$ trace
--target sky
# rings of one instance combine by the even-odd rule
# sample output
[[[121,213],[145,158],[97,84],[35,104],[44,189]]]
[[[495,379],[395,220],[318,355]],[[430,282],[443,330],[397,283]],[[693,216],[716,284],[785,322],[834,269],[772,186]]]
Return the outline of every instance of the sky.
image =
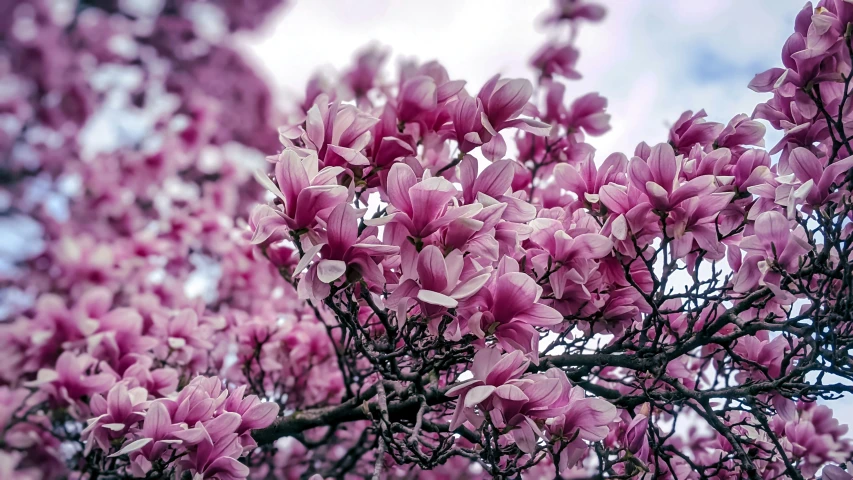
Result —
[[[755,105],[766,97],[746,88],[754,74],[780,64],[780,48],[793,30],[793,20],[804,0],[600,0],[608,9],[608,15],[602,23],[583,26],[578,40],[581,56],[578,69],[585,77],[568,85],[568,95],[575,97],[594,91],[608,97],[613,129],[607,135],[589,141],[605,155],[615,151],[632,152],[638,141],[664,142],[667,129],[684,110],[706,109],[710,119],[726,122],[738,113],[751,114]],[[473,93],[493,74],[534,79],[527,61],[548,36],[538,22],[551,3],[544,0],[432,0],[426,3],[409,0],[299,0],[268,22],[265,29],[241,38],[242,44],[276,89],[282,104],[301,97],[308,77],[320,68],[335,72],[349,65],[354,51],[373,42],[390,49],[395,59],[414,57],[421,61],[438,60],[449,70],[451,78],[468,80],[468,90]]]

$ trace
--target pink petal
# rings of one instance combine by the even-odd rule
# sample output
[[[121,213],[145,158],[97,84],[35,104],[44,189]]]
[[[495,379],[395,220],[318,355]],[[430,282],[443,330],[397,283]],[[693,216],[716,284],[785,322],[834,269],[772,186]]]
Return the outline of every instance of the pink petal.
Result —
[[[232,412],[226,412],[204,423],[205,428],[215,444],[219,439],[223,438],[227,435],[235,432],[240,425],[242,420],[239,414]]]
[[[430,245],[423,248],[418,257],[417,269],[419,278],[419,282],[422,288],[438,292],[444,292],[448,286],[448,272],[444,257],[439,248],[433,245]]]
[[[506,323],[520,313],[525,311],[531,307],[536,300],[537,296],[537,286],[535,282],[531,277],[523,273],[517,272],[507,274],[500,277],[497,281],[497,285],[495,291],[495,300],[492,310],[496,320],[502,323]]]
[[[427,236],[433,233],[442,227],[449,224],[455,220],[461,218],[466,218],[474,216],[483,209],[483,205],[479,203],[469,205],[465,205],[457,207],[448,208],[444,215],[428,223],[428,224],[418,231],[421,236]]]
[[[836,180],[842,174],[853,168],[853,156],[835,162],[827,167],[821,175],[818,185],[818,189],[821,194],[828,192],[830,187]]]
[[[471,369],[475,379],[485,379],[491,370],[502,358],[501,352],[495,348],[485,348],[478,351],[474,356],[474,357]]]
[[[479,291],[488,281],[491,276],[491,272],[486,272],[486,273],[473,277],[457,286],[451,293],[451,297],[455,299],[460,300],[470,297]]]
[[[695,178],[679,186],[672,194],[669,199],[670,206],[675,207],[684,200],[705,194],[711,193],[714,189],[714,175],[704,175]]]
[[[138,450],[142,448],[153,440],[150,438],[142,438],[129,443],[122,448],[122,449],[115,453],[107,456],[111,458],[127,454]]]
[[[322,260],[316,265],[317,271],[317,278],[324,283],[331,283],[340,278],[346,271],[347,265],[344,261],[336,260]]]
[[[613,248],[612,242],[606,237],[602,235],[589,233],[577,236],[574,240],[574,251],[579,258],[594,259],[599,259],[608,256],[611,252]]]
[[[285,150],[279,157],[275,167],[275,172],[276,180],[280,188],[283,195],[283,199],[288,212],[292,212],[297,200],[298,195],[306,188],[310,186],[310,181],[303,166],[302,161],[296,153],[290,150]]]
[[[348,164],[358,166],[365,166],[370,165],[370,161],[365,155],[354,149],[333,145],[329,145],[328,150],[346,161]],[[327,156],[325,161],[329,161],[329,157]]]
[[[347,203],[341,203],[332,210],[327,220],[327,236],[329,249],[338,258],[342,258],[344,252],[355,243],[358,236],[358,223],[357,225],[358,214],[353,206]]]
[[[428,290],[423,290],[423,289],[418,292],[417,298],[422,301],[429,304],[434,305],[442,306],[446,308],[454,308],[459,304],[456,300],[450,297],[440,293]]]
[[[297,228],[304,228],[313,224],[317,218],[322,218],[323,211],[329,213],[336,206],[345,201],[348,193],[346,187],[338,185],[327,185],[322,186],[315,186],[309,187],[299,192],[297,199],[298,208],[296,208],[294,219]]]
[[[413,210],[409,194],[410,190],[417,182],[417,178],[413,170],[409,166],[404,163],[395,163],[391,168],[388,175],[386,190],[391,204],[400,211],[404,212],[411,218],[413,214]]]
[[[324,245],[320,243],[319,245],[315,245],[305,250],[304,254],[294,269],[293,273],[298,274],[302,272],[310,263],[320,251]]]
[[[497,198],[506,193],[510,188],[512,183],[514,170],[513,162],[509,160],[499,160],[490,165],[478,176],[474,182],[474,192],[483,193],[493,198]]]
[[[555,167],[554,172],[555,178],[558,186],[574,193],[579,196],[588,191],[586,182],[574,166],[567,164],[559,164]]]
[[[481,146],[483,155],[490,161],[494,161],[502,159],[506,154],[507,150],[507,146],[505,141],[501,135],[499,134],[493,136],[491,140]]]
[[[429,235],[423,231],[424,227],[435,219],[439,218],[446,212],[448,204],[457,192],[454,186],[448,181],[441,177],[431,177],[411,187],[408,192],[409,197],[411,200],[413,212],[410,216],[416,230],[415,234],[420,234]]]
[[[496,395],[506,400],[515,401],[525,401],[529,400],[528,396],[518,387],[514,385],[510,384],[505,384],[500,386],[494,391]]]
[[[502,128],[515,128],[537,136],[548,136],[553,128],[550,124],[543,122],[527,118],[520,118],[507,121]]]
[[[279,406],[272,402],[263,402],[253,407],[242,416],[242,422],[241,427],[253,429],[262,428],[270,425],[275,419],[279,411]]]
[[[228,474],[228,478],[247,478],[251,470],[247,466],[241,463],[237,459],[230,457],[220,457],[215,460],[205,469],[204,473],[205,477],[211,478],[218,474],[219,474],[219,478],[226,478],[222,473]]]
[[[192,428],[185,430],[173,432],[173,436],[181,440],[185,445],[197,445],[206,439],[210,438],[206,430],[200,427],[201,423],[198,423],[199,428]]]
[[[794,173],[802,183],[810,179],[819,182],[823,173],[823,169],[820,161],[812,152],[805,148],[801,147],[796,147],[790,154],[788,158],[789,164]]]
[[[525,79],[512,79],[500,85],[498,89],[489,97],[488,102],[484,101],[490,122],[497,128],[501,128],[502,124],[521,111],[527,103],[532,95],[533,91],[532,83]]]
[[[652,147],[648,162],[648,167],[656,182],[671,193],[673,186],[678,170],[678,166],[674,151],[672,147],[669,143],[661,143]]]
[[[494,364],[486,377],[486,382],[491,385],[501,385],[512,379],[520,377],[526,369],[529,363],[525,358],[522,352],[518,351],[514,351],[509,353],[502,355],[500,359]]]
[[[647,182],[651,182],[655,180],[649,167],[645,161],[638,157],[633,157],[630,161],[628,167],[629,178],[632,184],[641,190],[643,190]]]
[[[609,210],[618,214],[625,214],[635,205],[636,198],[633,203],[623,188],[614,184],[609,184],[602,187],[599,192],[599,196],[601,203],[609,209]]]
[[[564,317],[556,310],[543,304],[536,303],[526,310],[515,316],[516,320],[535,326],[550,326],[562,323]]]
[[[468,391],[465,396],[464,405],[467,408],[472,408],[489,398],[495,391],[497,387],[490,385],[480,385],[482,386],[477,386]]]
[[[788,239],[791,233],[791,229],[789,221],[780,213],[775,211],[763,212],[756,220],[755,225],[755,232],[757,237],[761,240],[762,244],[768,252],[771,251],[771,244],[773,244],[777,250],[777,254],[781,254],[781,250],[787,245]]]

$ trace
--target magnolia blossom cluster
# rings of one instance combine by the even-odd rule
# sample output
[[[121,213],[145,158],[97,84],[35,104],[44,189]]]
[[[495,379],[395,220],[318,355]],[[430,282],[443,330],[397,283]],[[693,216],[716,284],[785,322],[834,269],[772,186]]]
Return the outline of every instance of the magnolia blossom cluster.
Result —
[[[563,371],[553,367],[542,373],[522,375],[530,364],[519,351],[502,355],[497,349],[482,349],[475,356],[471,367],[474,378],[456,385],[447,392],[449,397],[460,397],[449,429],[454,430],[466,422],[479,427],[487,420],[500,429],[508,430],[510,437],[524,453],[533,454],[536,450],[536,444],[539,438],[547,438],[555,442],[560,452],[558,458],[559,470],[565,471],[587,455],[588,442],[602,441],[608,434],[610,426],[618,416],[616,408],[606,401],[598,398],[587,398],[582,388],[571,386]]]
[[[395,76],[387,74],[387,50],[365,49],[335,78],[313,77],[292,114],[273,112],[269,89],[227,43],[235,30],[255,27],[278,2],[170,1],[152,11],[132,2],[57,3],[33,0],[2,5],[0,27],[10,40],[0,53],[0,74],[14,91],[2,101],[5,201],[18,225],[34,225],[45,248],[26,251],[3,271],[4,322],[0,326],[0,474],[13,478],[492,478],[847,479],[853,444],[830,407],[853,381],[850,260],[853,255],[853,154],[849,132],[853,7],[843,0],[825,0],[803,9],[783,50],[783,66],[757,75],[750,87],[773,98],[721,124],[690,110],[675,121],[666,139],[640,143],[633,152],[600,155],[590,142],[610,129],[606,100],[595,92],[571,98],[568,80],[578,79],[576,39],[580,25],[604,18],[601,6],[574,0],[558,0],[544,19],[552,37],[531,59],[535,81],[496,75],[479,87],[454,78],[439,62],[404,62]],[[784,134],[779,144],[766,151],[761,119]]]
[[[275,199],[253,210],[254,243],[296,242],[301,261],[288,274],[297,279],[300,298],[330,308],[351,336],[374,344],[354,354],[368,358],[383,378],[395,383],[400,401],[417,397],[416,379],[429,363],[421,354],[425,342],[441,358],[463,357],[462,349],[474,347],[473,379],[464,381],[456,368],[435,386],[457,402],[447,410],[422,408],[414,427],[450,414],[450,430],[477,432],[485,450],[480,456],[492,473],[548,460],[565,472],[586,459],[590,442],[600,442],[631,457],[597,455],[601,472],[683,478],[696,471],[728,471],[735,476],[814,475],[825,462],[844,462],[853,447],[840,429],[818,434],[814,416],[796,413],[795,399],[813,405],[807,392],[782,385],[804,375],[825,347],[810,345],[808,327],[793,335],[777,335],[784,325],[824,317],[836,294],[846,288],[843,280],[809,280],[808,275],[827,272],[848,259],[845,224],[835,246],[816,233],[847,215],[850,151],[826,126],[792,126],[800,111],[775,123],[789,130],[779,147],[764,151],[766,105],[759,106],[754,117],[739,114],[726,124],[707,121],[705,112],[687,112],[673,124],[667,143],[639,144],[631,157],[615,152],[599,162],[585,138],[607,132],[606,102],[593,93],[565,103],[565,85],[555,77],[574,78],[573,47],[547,46],[535,56],[545,105],[532,102],[534,87],[528,80],[493,77],[474,94],[436,63],[404,65],[399,80],[385,84],[377,72],[382,52],[365,53],[342,80],[357,97],[353,106],[312,82],[298,122],[282,130],[285,150],[272,160],[272,177],[258,176]],[[807,36],[836,35],[827,56],[847,55],[842,29],[830,27],[848,7],[831,1],[798,20],[800,40],[811,55],[830,40],[801,40]],[[695,445],[662,433],[656,423],[683,413],[715,433]],[[387,416],[393,409],[379,403],[377,434],[382,448],[406,448]],[[843,108],[844,88],[827,109],[811,86],[798,97],[815,117]],[[734,407],[729,400],[716,412],[710,400],[726,387],[767,413]],[[597,9],[567,2],[548,21],[597,17]],[[774,103],[797,91],[793,73],[773,72]],[[413,451],[388,453],[397,462],[430,463]],[[849,76],[849,56],[832,64],[833,81]],[[576,390],[556,363],[566,367],[590,388]],[[814,431],[815,443],[803,449],[795,431]],[[585,398],[584,391],[622,401],[622,414],[602,398]],[[740,444],[761,433],[773,438],[754,447]],[[503,456],[513,445],[524,460],[513,463]],[[676,408],[661,402],[677,394],[687,396]],[[793,137],[821,127],[824,136]],[[767,382],[753,393],[736,387]],[[597,344],[599,357],[582,353]],[[515,153],[511,153],[506,138],[515,138]],[[419,432],[404,430],[409,441]],[[433,456],[446,450],[434,444]],[[543,348],[543,334],[553,343]]]
[[[123,446],[108,457],[127,456],[129,461],[124,473],[136,477],[145,477],[154,472],[165,476],[165,470],[171,467],[178,478],[184,470],[205,478],[245,478],[249,473],[249,468],[238,460],[244,453],[252,451],[257,445],[250,435],[250,430],[270,425],[279,411],[279,406],[272,402],[261,402],[255,394],[244,398],[245,384],[228,393],[218,378],[196,377],[174,399],[170,398],[148,401],[148,391],[142,387],[129,388],[124,382],[112,387],[105,397],[94,393],[90,401],[92,419],[80,434],[88,449],[98,448],[105,452],[111,451],[114,443],[124,441]]]

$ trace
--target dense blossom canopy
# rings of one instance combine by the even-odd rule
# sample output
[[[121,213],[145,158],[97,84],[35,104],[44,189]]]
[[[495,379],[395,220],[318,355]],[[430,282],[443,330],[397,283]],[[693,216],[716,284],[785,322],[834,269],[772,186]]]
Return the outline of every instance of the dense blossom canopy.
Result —
[[[704,110],[684,112],[663,138],[625,153],[599,154],[586,140],[610,130],[607,100],[594,92],[570,98],[567,80],[578,79],[578,26],[605,18],[603,7],[577,0],[558,0],[543,19],[552,39],[531,57],[534,81],[496,75],[479,87],[455,78],[437,61],[403,63],[392,77],[385,66],[390,52],[375,47],[363,50],[337,78],[314,76],[291,113],[278,112],[266,84],[230,45],[235,31],[256,28],[282,1],[166,0],[162,2],[0,0],[0,227],[25,240],[0,262],[0,479],[465,478],[852,479],[853,442],[832,411],[853,382],[853,151],[852,147],[853,3],[825,0],[802,9],[782,50],[782,66],[756,75],[748,87],[770,95],[750,116],[740,113],[724,124],[708,120]],[[765,148],[765,123],[782,132],[781,142]]]

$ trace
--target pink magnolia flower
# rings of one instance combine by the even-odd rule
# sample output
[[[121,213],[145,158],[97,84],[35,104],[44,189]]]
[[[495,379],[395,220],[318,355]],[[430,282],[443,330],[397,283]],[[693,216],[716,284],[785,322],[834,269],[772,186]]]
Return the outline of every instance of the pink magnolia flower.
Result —
[[[104,314],[97,319],[98,325],[96,332],[88,337],[87,346],[89,353],[99,359],[106,361],[115,368],[119,366],[121,361],[129,354],[142,354],[148,352],[158,344],[158,340],[148,335],[143,335],[144,327],[144,320],[136,310],[129,308],[116,308]]]
[[[169,412],[162,401],[153,401],[147,411],[141,428],[137,433],[137,439],[126,443],[120,450],[110,456],[117,457],[124,455],[129,455],[131,472],[137,476],[145,476],[151,469],[153,462],[161,458],[169,447],[182,443],[174,434],[183,430],[181,426],[172,422]]]
[[[21,468],[17,468],[24,458],[24,453],[14,451],[8,452],[0,449],[0,478],[20,480],[39,480],[43,478],[43,473],[37,467]]]
[[[25,388],[11,389],[7,386],[2,386],[0,389],[0,430],[5,432],[10,425],[10,422],[18,410],[23,406],[25,401],[29,395],[29,390]]]
[[[304,100],[300,104],[301,112],[306,113],[314,104],[319,95],[325,94],[332,101],[336,100],[338,93],[338,89],[331,79],[322,72],[315,72],[306,83]]]
[[[542,122],[527,118],[518,118],[527,104],[533,92],[531,83],[525,79],[501,79],[499,75],[494,75],[481,89],[477,97],[482,107],[481,121],[483,126],[491,138],[486,142],[491,144],[489,148],[495,151],[490,157],[494,159],[502,158],[506,148],[505,142],[498,132],[506,128],[516,128],[537,135],[544,136],[550,132],[551,126]]]
[[[688,153],[693,146],[698,143],[704,147],[712,142],[720,133],[724,129],[723,125],[715,122],[708,122],[704,119],[707,115],[704,110],[701,110],[694,115],[692,111],[685,111],[671,128],[669,135],[669,142],[678,153]]]
[[[838,195],[832,195],[831,186],[840,183],[839,178],[842,174],[846,174],[853,166],[853,156],[838,160],[827,166],[825,157],[818,159],[809,149],[798,147],[791,151],[788,160],[791,169],[803,185],[801,189],[806,191],[805,196],[806,202],[813,207],[819,207]]]
[[[65,278],[76,278],[80,284],[101,285],[107,284],[115,275],[116,254],[111,246],[105,242],[100,242],[87,233],[75,236],[65,235],[53,243],[51,250],[54,261],[62,270]]]
[[[400,121],[404,123],[413,120],[425,112],[429,112],[438,106],[438,99],[437,88],[434,79],[425,75],[419,75],[407,79],[402,83],[398,97],[397,116]]]
[[[717,227],[717,218],[720,212],[729,205],[735,193],[714,193],[703,197],[694,197],[684,201],[679,207],[674,210],[668,218],[667,232],[673,239],[673,254],[678,258],[685,258],[693,249],[695,244],[709,254],[708,258],[722,259],[725,252],[725,245],[718,240]]]
[[[503,203],[495,203],[484,208],[470,218],[461,218],[453,221],[443,230],[441,243],[445,251],[455,249],[477,258],[479,262],[486,261],[496,262],[499,258],[502,246],[505,250],[516,248],[518,238],[511,238],[514,233],[504,234],[502,232],[510,232],[515,229],[524,229],[523,225],[501,220],[507,209],[507,205]]]
[[[148,406],[148,391],[139,387],[129,389],[122,381],[110,389],[105,400],[101,394],[95,394],[90,401],[91,414],[95,417],[88,419],[88,425],[81,433],[81,439],[87,442],[86,447],[87,452],[96,444],[103,450],[108,451],[111,447],[111,443],[114,439],[123,437],[127,433],[129,428],[145,418],[144,412]]]
[[[242,453],[243,449],[239,441],[239,435],[235,432],[241,423],[240,415],[230,412],[226,412],[209,420],[197,422],[193,428],[173,433],[177,438],[181,439],[184,445],[195,447],[191,449],[189,455],[180,461],[179,467],[191,471],[198,478],[219,478],[226,480],[246,478],[250,472],[249,468],[237,460]]]
[[[589,135],[594,136],[600,136],[610,130],[610,115],[605,112],[607,105],[607,99],[596,93],[589,93],[574,100],[569,108],[567,113],[562,122],[570,131],[581,129]]]
[[[398,121],[404,123],[417,120],[430,130],[446,122],[449,116],[445,109],[439,107],[444,105],[464,89],[465,81],[461,80],[451,80],[445,68],[436,61],[431,61],[416,68],[405,69],[401,72],[400,89],[397,98],[396,112]]]
[[[533,220],[536,215],[536,210],[523,196],[523,192],[513,193],[512,188],[513,175],[520,164],[511,160],[496,160],[478,174],[478,167],[476,159],[470,155],[466,155],[460,163],[459,172],[460,181],[462,185],[464,202],[473,205],[475,201],[483,205],[483,210],[475,214],[472,218],[486,222],[494,215],[508,222],[523,224]]]
[[[822,471],[822,480],[853,480],[853,475],[852,475],[837,465],[826,465]]]
[[[559,462],[560,471],[566,470],[580,461],[586,454],[588,450],[587,442],[597,442],[606,438],[610,430],[609,425],[615,421],[618,416],[618,412],[614,406],[603,399],[587,397],[584,390],[579,387],[571,387],[568,397],[566,411],[546,421],[546,427],[551,439],[558,442],[557,447],[560,451]]]
[[[157,400],[168,409],[170,419],[175,423],[185,423],[190,425],[210,419],[226,400],[228,393],[222,386],[222,380],[216,377],[208,377],[198,376],[179,392],[177,398]]]
[[[450,182],[441,177],[429,177],[427,172],[420,182],[413,170],[404,163],[396,163],[392,167],[388,177],[386,189],[390,204],[395,209],[386,216],[364,222],[373,226],[397,223],[404,227],[414,239],[423,239],[433,234],[440,228],[459,218],[472,216],[484,207],[480,204],[457,206],[456,196],[458,191]]]
[[[777,84],[780,80],[784,81],[787,74],[786,69],[775,67],[756,74],[750,82],[748,86],[753,91],[764,93],[773,91],[778,86],[782,86]]]
[[[778,336],[771,340],[767,338],[759,338],[759,336],[746,336],[737,340],[733,350],[741,357],[755,365],[760,365],[763,370],[757,368],[739,372],[736,378],[743,383],[748,380],[763,381],[779,378],[782,373],[782,363],[786,354],[790,351],[790,345],[784,337]]]
[[[178,371],[170,367],[154,368],[154,359],[149,355],[128,355],[123,359],[122,366],[129,362],[134,362],[125,368],[122,374],[122,380],[127,383],[129,388],[137,387],[141,387],[148,391],[161,396],[169,395],[177,390],[179,380],[178,375]]]
[[[482,105],[477,98],[464,94],[456,100],[450,103],[447,107],[450,113],[452,122],[448,127],[447,135],[455,139],[462,153],[467,153],[490,141],[492,134],[485,129],[482,118],[484,114]]]
[[[765,128],[763,124],[755,120],[750,119],[747,115],[741,114],[734,117],[721,131],[715,142],[718,147],[726,148],[735,147],[743,145],[753,145],[763,147],[764,143]]]
[[[163,350],[184,352],[188,358],[192,355],[194,350],[202,351],[212,349],[213,345],[210,340],[212,332],[209,326],[199,322],[198,314],[193,309],[184,309],[174,313],[163,312],[152,314],[152,323],[151,334],[163,341]]]
[[[770,169],[771,161],[770,156],[766,151],[758,149],[751,149],[742,153],[737,159],[731,173],[734,177],[734,184],[737,188],[739,192],[749,191],[751,187],[771,181],[773,180],[773,175]]]
[[[785,439],[789,444],[791,458],[802,459],[801,471],[806,475],[812,476],[820,466],[828,462],[839,463],[844,461],[849,454],[851,446],[846,436],[848,429],[847,425],[841,425],[837,419],[833,417],[832,409],[824,405],[813,405],[801,412],[797,421],[785,422],[783,426]]]
[[[279,157],[275,165],[276,184],[262,173],[256,172],[256,179],[283,203],[283,209],[278,214],[280,218],[267,214],[258,219],[257,231],[267,231],[283,224],[292,230],[310,229],[316,226],[318,220],[324,221],[335,206],[346,201],[348,193],[346,187],[336,184],[336,177],[344,170],[340,167],[327,167],[318,171],[318,158],[313,153],[301,158],[294,150],[286,149]],[[257,233],[252,242],[259,243],[270,237],[271,233]]]
[[[388,103],[379,117],[379,122],[372,128],[372,146],[368,147],[371,170],[377,175],[368,175],[365,179],[370,186],[386,185],[388,172],[393,164],[402,158],[414,156],[416,152],[415,137],[405,132],[400,132],[397,112]],[[423,112],[417,116],[424,116],[428,112]],[[451,114],[445,112],[447,116]]]
[[[352,90],[356,97],[363,97],[373,88],[376,78],[384,63],[389,53],[377,47],[367,47],[356,54],[355,65],[344,74],[344,81],[348,87]]]
[[[589,3],[582,0],[554,0],[556,10],[549,14],[544,21],[547,23],[554,23],[562,21],[577,21],[581,19],[592,22],[599,22],[606,16],[606,9],[601,5],[594,3]]]
[[[463,199],[466,204],[474,203],[478,196],[482,194],[497,200],[501,198],[511,190],[514,168],[513,162],[509,160],[499,160],[492,163],[478,174],[477,159],[470,155],[465,155],[460,164],[460,179],[463,190]]]
[[[301,136],[304,147],[313,150],[324,167],[366,166],[370,163],[361,151],[371,143],[371,128],[380,120],[363,112],[354,106],[341,104],[339,102],[329,103],[326,95],[320,95],[315,101],[315,105],[308,111],[306,120],[305,129]]]
[[[243,385],[231,391],[227,399],[222,408],[227,412],[232,412],[240,415],[240,423],[236,431],[239,435],[253,429],[263,428],[271,424],[278,414],[279,410],[279,406],[273,402],[263,402],[255,395],[244,396],[247,386]]]
[[[499,132],[506,128],[516,128],[542,137],[550,132],[550,125],[528,118],[519,118],[532,94],[532,84],[526,79],[502,79],[496,74],[481,89],[476,98],[464,95],[448,105],[452,121],[448,134],[456,138],[461,152],[466,153],[479,146],[483,146],[484,155],[491,160],[502,159],[506,152],[506,144]]]
[[[579,50],[570,44],[566,44],[562,45],[554,43],[549,43],[542,46],[538,52],[533,57],[531,61],[531,65],[540,71],[540,77],[550,79],[555,75],[559,75],[569,79],[577,79],[581,78],[580,73],[575,69],[579,56]]]
[[[465,312],[471,311],[468,322],[469,330],[480,338],[494,335],[499,345],[507,352],[520,351],[528,355],[533,363],[538,364],[539,333],[534,327],[546,327],[558,325],[563,321],[562,315],[552,308],[538,302],[543,290],[529,275],[516,271],[497,276],[488,287],[482,289],[465,304]]]
[[[534,453],[539,439],[546,436],[537,422],[541,422],[561,414],[569,407],[570,392],[572,387],[563,371],[557,368],[552,368],[543,373],[528,375],[511,383],[520,390],[522,395],[508,395],[509,399],[501,396],[499,402],[500,408],[493,410],[493,421],[498,428],[512,428],[510,434],[523,452]]]
[[[399,305],[402,315],[405,311],[405,299],[414,298],[428,305],[447,308],[455,308],[459,301],[471,297],[488,281],[491,275],[491,268],[474,269],[469,262],[467,269],[462,251],[454,250],[444,256],[439,248],[433,245],[427,245],[417,255],[417,259],[413,258],[413,249],[406,249],[403,254],[403,261],[406,265],[401,283],[394,290],[388,299],[389,305]]]
[[[648,458],[649,446],[647,435],[649,423],[649,418],[646,414],[638,413],[633,418],[627,426],[624,433],[623,442],[627,450],[645,462]]]
[[[49,394],[55,399],[61,402],[67,402],[74,407],[76,402],[80,401],[83,397],[90,397],[95,394],[106,392],[116,381],[115,376],[109,373],[98,373],[99,361],[87,354],[76,354],[71,351],[65,351],[57,359],[55,369],[47,368],[39,369],[36,380],[27,382],[27,386],[38,387]]]
[[[644,193],[653,207],[661,211],[667,211],[677,206],[683,201],[687,199],[710,193],[715,190],[714,179],[713,175],[705,175],[697,177],[682,184],[679,179],[681,164],[681,157],[677,158],[670,144],[662,143],[652,148],[647,161],[639,157],[632,158],[629,164],[628,171],[630,181],[638,190]]]
[[[328,215],[326,226],[326,241],[308,248],[298,264],[294,269],[294,273],[300,273],[319,253],[323,258],[311,266],[299,284],[299,294],[305,298],[324,298],[330,290],[329,284],[334,283],[349,271],[357,274],[367,282],[368,286],[379,288],[384,284],[383,270],[377,263],[383,257],[399,253],[399,247],[384,245],[375,237],[374,232],[366,230],[359,236],[357,221],[360,215],[351,205],[343,203],[336,206]]]
[[[799,267],[799,258],[812,248],[805,237],[802,227],[798,225],[792,230],[790,221],[780,213],[775,211],[763,212],[756,220],[754,227],[754,235],[744,238],[739,246],[748,253],[734,279],[734,289],[738,292],[746,292],[753,288],[761,282],[769,286],[778,286],[783,272],[794,273]]]
[[[555,220],[541,218],[530,223],[534,230],[530,237],[530,241],[539,246],[542,250],[531,250],[531,264],[540,277],[547,276],[555,298],[561,299],[567,290],[571,292],[571,284],[578,284],[583,290],[583,294],[589,299],[589,292],[584,288],[590,272],[595,269],[594,262],[611,254],[613,247],[611,240],[604,236],[596,233],[582,233],[573,238],[563,228],[562,224]]]
[[[478,406],[485,411],[493,410],[496,398],[518,399],[525,396],[517,386],[507,383],[512,380],[520,378],[530,363],[520,351],[503,354],[497,349],[487,348],[479,351],[475,354],[471,367],[473,378],[456,385],[447,391],[446,395],[450,397],[459,397],[450,426],[450,430],[454,430],[467,421],[479,428],[485,418],[474,409]]]
[[[615,241],[616,247],[622,254],[632,257],[637,255],[634,240],[641,249],[659,235],[661,230],[658,219],[652,211],[652,205],[643,199],[643,192],[630,183],[627,187],[613,183],[600,187],[599,198],[602,205],[612,212],[600,233],[610,236]]]
[[[593,206],[599,204],[599,192],[602,187],[610,183],[623,184],[627,178],[625,173],[628,161],[624,154],[616,153],[607,157],[601,165],[601,167],[597,167],[591,155],[586,157],[577,165],[560,164],[555,167],[554,172],[556,184],[560,187],[575,194],[579,203]]]
[[[288,225],[283,219],[279,211],[269,205],[263,204],[258,204],[253,207],[248,220],[248,226],[252,236],[251,240],[253,244],[257,244],[263,247],[267,247],[288,237],[290,229]]]

